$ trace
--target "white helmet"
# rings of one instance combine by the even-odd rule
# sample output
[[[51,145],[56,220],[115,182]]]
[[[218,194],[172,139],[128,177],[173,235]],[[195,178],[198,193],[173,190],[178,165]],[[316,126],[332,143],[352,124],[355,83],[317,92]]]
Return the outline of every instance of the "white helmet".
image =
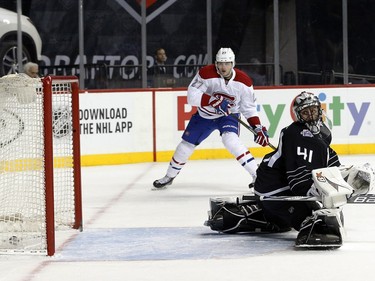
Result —
[[[233,64],[233,68],[235,65],[235,55],[231,48],[220,48],[216,55],[216,62],[232,62]]]
[[[298,121],[307,125],[307,126],[313,134],[318,134],[322,126],[322,111],[321,104],[318,97],[313,94],[309,92],[303,91],[293,99],[291,106],[292,117],[294,121]],[[306,108],[313,106],[318,106],[318,114],[316,118],[312,120],[306,121],[301,115],[301,111]]]

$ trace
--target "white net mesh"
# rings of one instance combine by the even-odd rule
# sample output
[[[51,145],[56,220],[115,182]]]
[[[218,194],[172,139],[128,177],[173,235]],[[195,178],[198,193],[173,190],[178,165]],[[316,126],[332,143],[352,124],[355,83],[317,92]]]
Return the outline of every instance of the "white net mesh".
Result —
[[[0,221],[0,253],[7,252],[46,253],[46,222],[44,152],[43,87],[40,79],[22,77],[21,75],[8,75],[0,79]],[[55,224],[58,229],[71,227],[74,222],[74,186],[72,126],[71,86],[69,82],[53,83],[52,108],[53,134],[54,168]]]
[[[62,82],[52,84],[53,99],[52,116],[53,128],[52,126],[54,149],[54,182],[55,204],[55,217],[56,225],[59,229],[67,227],[71,227],[74,222],[74,173],[73,150],[72,119],[72,102],[71,87],[70,83]]]
[[[22,74],[10,74],[0,78],[0,93],[4,93],[3,97],[9,95],[16,97],[17,101],[21,104],[27,104],[31,103],[35,101],[37,96],[36,88],[41,87],[42,83],[40,78],[30,78],[29,76]]]

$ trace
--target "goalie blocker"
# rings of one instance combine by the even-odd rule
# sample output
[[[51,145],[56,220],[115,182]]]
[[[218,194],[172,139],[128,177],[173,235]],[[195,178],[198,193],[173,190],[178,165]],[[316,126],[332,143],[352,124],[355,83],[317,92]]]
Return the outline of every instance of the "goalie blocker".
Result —
[[[285,196],[268,198],[261,197],[249,196],[226,198],[210,198],[210,209],[208,219],[204,224],[213,230],[225,233],[237,233],[241,232],[254,233],[267,233],[284,232],[291,229],[280,229],[277,225],[267,222],[258,201],[269,200],[284,201],[311,201],[311,199],[319,201],[323,204],[323,208],[313,211],[311,216],[307,217],[301,225],[295,244],[296,247],[307,248],[340,248],[343,242],[343,221],[342,206],[346,203],[348,198],[356,198],[365,197],[365,194],[357,195],[361,192],[370,192],[374,185],[374,171],[368,163],[362,166],[336,167],[318,169],[313,171],[314,184],[321,197],[320,198],[308,196]],[[363,202],[362,198],[359,202],[352,201],[358,203]]]

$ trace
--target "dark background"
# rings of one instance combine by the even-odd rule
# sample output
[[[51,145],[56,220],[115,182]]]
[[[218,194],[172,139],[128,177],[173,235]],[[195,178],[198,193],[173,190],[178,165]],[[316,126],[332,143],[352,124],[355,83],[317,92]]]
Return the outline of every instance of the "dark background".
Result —
[[[296,10],[285,9],[280,15],[281,24],[286,17],[295,17],[294,26],[280,25],[281,42],[289,42],[287,38],[296,38],[296,60],[288,58],[288,52],[281,53],[281,68],[283,73],[290,72],[296,77],[299,71],[305,71],[319,73],[326,70],[342,72],[342,0],[279,0],[280,7],[292,5]],[[101,1],[84,1],[84,44],[87,64],[108,63],[119,66],[141,64],[141,25],[120,4],[125,2],[140,15],[140,1],[132,0],[105,0]],[[273,63],[272,44],[269,40],[272,23],[272,0],[212,0],[213,58],[219,47],[230,47],[235,51],[237,64],[249,63],[253,57],[264,63]],[[153,64],[153,54],[157,48],[162,47],[166,49],[169,64],[177,64],[182,55],[186,59],[181,61],[192,64],[207,64],[206,1],[200,0],[178,0],[159,14],[147,24],[147,52],[149,66]],[[41,35],[43,43],[43,59],[41,66],[78,65],[78,0],[29,0],[23,2],[23,12],[31,18]],[[350,73],[375,75],[374,40],[374,27],[375,1],[363,0],[348,0],[349,55]],[[158,0],[147,8],[148,17],[159,9],[168,1]],[[1,0],[0,6],[16,11],[16,0]],[[119,72],[120,79],[140,79],[140,70],[134,75],[124,75]],[[322,83],[314,78],[305,80],[305,84]],[[93,56],[103,56],[101,61]],[[113,75],[107,79],[115,79],[116,75]]]

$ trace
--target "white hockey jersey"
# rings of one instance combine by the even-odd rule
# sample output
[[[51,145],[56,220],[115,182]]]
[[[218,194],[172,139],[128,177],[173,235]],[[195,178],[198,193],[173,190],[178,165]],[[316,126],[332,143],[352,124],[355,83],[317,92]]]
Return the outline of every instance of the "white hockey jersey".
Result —
[[[204,93],[217,98],[221,96],[230,101],[231,106],[229,111],[232,113],[241,113],[247,119],[251,117],[258,116],[257,109],[257,104],[252,81],[250,77],[241,70],[234,68],[232,78],[226,83],[225,79],[217,73],[215,65],[213,64],[201,68],[188,87],[187,98],[189,104],[198,107],[198,111],[201,117],[208,119],[214,119],[224,116],[221,114],[217,114],[215,109],[211,106],[202,106],[201,103],[202,97]]]

